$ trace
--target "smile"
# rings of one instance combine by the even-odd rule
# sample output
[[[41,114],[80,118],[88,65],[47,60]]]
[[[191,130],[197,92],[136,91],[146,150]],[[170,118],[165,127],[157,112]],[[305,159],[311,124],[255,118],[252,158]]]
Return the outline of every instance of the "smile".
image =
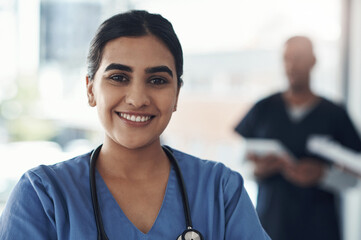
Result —
[[[152,117],[153,116],[146,115],[148,116],[142,115],[136,115],[124,113],[118,113],[118,115],[122,118],[129,120],[127,121],[136,122],[140,122],[140,123],[149,121]]]

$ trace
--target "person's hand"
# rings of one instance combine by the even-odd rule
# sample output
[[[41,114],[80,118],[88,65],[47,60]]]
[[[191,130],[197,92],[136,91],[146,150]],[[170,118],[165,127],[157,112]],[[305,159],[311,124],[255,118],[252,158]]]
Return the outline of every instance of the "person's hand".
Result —
[[[326,164],[323,163],[319,161],[312,159],[308,158],[306,159],[301,159],[298,163],[291,165],[289,165],[284,169],[283,174],[285,178],[296,185],[297,185],[301,187],[309,187],[317,185],[324,175],[326,167]]]
[[[361,173],[351,168],[341,165],[337,164],[333,164],[333,166],[341,171],[346,173],[349,174],[353,175],[353,176],[361,179]]]
[[[260,179],[265,178],[277,173],[282,172],[285,167],[290,164],[290,161],[287,156],[281,156],[270,154],[262,156],[250,153],[247,156],[248,159],[253,162],[255,167],[254,170],[254,176]]]

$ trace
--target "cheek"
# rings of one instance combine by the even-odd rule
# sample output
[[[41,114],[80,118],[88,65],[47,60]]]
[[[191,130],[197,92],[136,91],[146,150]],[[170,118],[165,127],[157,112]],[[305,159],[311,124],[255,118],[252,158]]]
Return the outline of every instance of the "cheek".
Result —
[[[106,92],[100,92],[102,93],[97,95],[97,110],[98,116],[100,120],[102,123],[103,127],[107,128],[107,126],[111,126],[108,124],[112,124],[115,112],[114,112],[118,102],[115,96],[117,95],[115,95],[110,92],[104,93]]]
[[[174,92],[167,94],[168,95],[163,95],[162,97],[158,99],[159,103],[159,105],[158,105],[164,112],[173,113],[174,108],[177,102],[177,96]]]
[[[96,98],[98,105],[99,105],[103,108],[109,108],[117,102],[117,98],[118,100],[120,95],[119,91],[115,91],[114,89],[105,87],[105,86],[100,85],[97,92],[96,93]]]

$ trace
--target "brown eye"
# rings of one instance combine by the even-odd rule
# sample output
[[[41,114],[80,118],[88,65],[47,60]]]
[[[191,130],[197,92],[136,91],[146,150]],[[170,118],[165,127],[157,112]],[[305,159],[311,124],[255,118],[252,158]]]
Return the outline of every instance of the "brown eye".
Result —
[[[150,83],[154,85],[162,85],[168,83],[168,81],[162,78],[152,78],[151,80],[150,78]]]
[[[111,75],[109,78],[114,81],[119,82],[124,82],[128,81],[127,77],[123,75],[117,74],[113,74],[115,75]]]

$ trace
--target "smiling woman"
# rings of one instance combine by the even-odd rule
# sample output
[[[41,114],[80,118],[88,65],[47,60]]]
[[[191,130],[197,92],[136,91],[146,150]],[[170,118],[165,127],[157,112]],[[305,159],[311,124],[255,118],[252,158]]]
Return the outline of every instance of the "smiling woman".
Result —
[[[220,163],[202,160],[166,146],[161,146],[160,136],[168,124],[174,111],[176,111],[179,93],[182,83],[183,59],[181,46],[171,24],[161,16],[143,11],[133,11],[113,16],[102,24],[92,42],[88,59],[88,74],[85,78],[89,105],[96,108],[105,133],[104,142],[94,151],[54,165],[36,167],[25,173],[15,188],[0,218],[0,239],[50,239],[96,239],[120,239],[120,235],[127,239],[175,239],[179,240],[202,239],[232,239],[265,240],[269,238],[262,228],[252,204],[243,185],[243,179],[239,174]]]
[[[103,51],[103,55],[98,69],[93,79],[87,78],[88,99],[91,106],[97,106],[99,117],[107,133],[105,137],[105,143],[103,147],[103,151],[113,155],[110,150],[118,149],[114,145],[126,146],[126,148],[133,149],[151,144],[155,144],[160,146],[159,139],[160,134],[163,132],[176,108],[179,90],[180,86],[177,84],[176,69],[173,56],[164,43],[152,34],[139,37],[121,37],[113,40],[107,43]],[[143,118],[149,120],[141,122],[139,121]],[[127,118],[121,117],[126,114]]]

